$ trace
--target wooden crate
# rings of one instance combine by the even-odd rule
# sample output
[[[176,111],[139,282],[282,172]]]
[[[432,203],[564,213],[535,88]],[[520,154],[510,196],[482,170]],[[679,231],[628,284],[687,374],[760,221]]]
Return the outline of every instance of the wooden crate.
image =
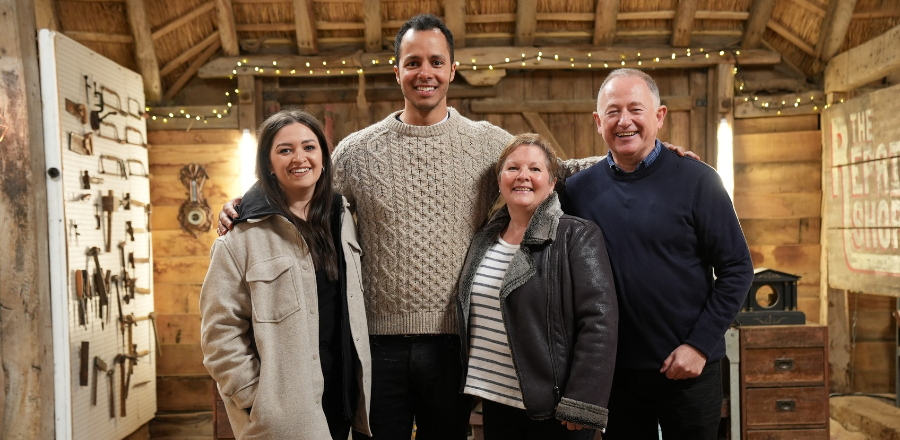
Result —
[[[829,420],[827,346],[827,327],[816,325],[791,326],[740,327],[740,375],[742,438],[746,440],[827,440]]]

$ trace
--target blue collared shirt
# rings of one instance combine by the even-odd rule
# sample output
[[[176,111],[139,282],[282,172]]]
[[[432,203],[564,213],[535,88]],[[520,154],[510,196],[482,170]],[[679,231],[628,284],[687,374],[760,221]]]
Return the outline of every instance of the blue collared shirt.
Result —
[[[658,139],[655,141],[655,145],[653,149],[648,155],[648,156],[639,163],[635,170],[636,171],[643,169],[651,165],[653,161],[657,158],[662,150],[662,144]],[[608,152],[606,159],[609,167],[616,171],[623,172],[627,172],[620,168],[615,162],[611,153],[612,152]]]

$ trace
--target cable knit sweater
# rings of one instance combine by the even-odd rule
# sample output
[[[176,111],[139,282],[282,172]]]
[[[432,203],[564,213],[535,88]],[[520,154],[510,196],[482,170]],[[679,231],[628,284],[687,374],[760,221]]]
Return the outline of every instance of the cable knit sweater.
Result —
[[[370,335],[404,334],[456,334],[455,289],[471,238],[486,221],[488,212],[499,193],[493,167],[500,152],[511,136],[504,130],[484,121],[471,121],[450,107],[450,117],[444,122],[429,126],[412,126],[399,121],[397,112],[376,123],[345,138],[336,148],[333,156],[336,190],[346,197],[356,215],[363,251],[362,262],[364,294]],[[593,164],[597,158],[567,161],[563,166],[568,174]]]

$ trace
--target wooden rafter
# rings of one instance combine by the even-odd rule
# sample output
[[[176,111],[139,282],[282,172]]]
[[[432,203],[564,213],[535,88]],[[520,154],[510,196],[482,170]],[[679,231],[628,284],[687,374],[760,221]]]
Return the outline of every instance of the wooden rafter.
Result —
[[[824,17],[826,11],[822,9],[817,5],[807,0],[791,0],[792,2],[808,11],[813,13],[821,17]]]
[[[152,39],[156,40],[192,20],[202,15],[211,11],[215,8],[215,1],[208,1],[208,2],[200,5],[184,15],[180,16],[164,25],[152,33]]]
[[[166,92],[163,101],[170,101],[174,95],[178,93],[197,72],[212,56],[221,46],[221,42],[216,39],[211,46],[210,46],[200,54],[188,68],[172,85]]]
[[[37,29],[47,28],[54,31],[59,31],[61,28],[57,8],[56,1],[52,0],[35,0],[34,4]]]
[[[363,15],[365,34],[366,48],[366,52],[379,52],[382,48],[381,4],[380,0],[364,0],[363,7]],[[316,28],[325,29],[321,23],[316,23]]]
[[[231,0],[215,0],[218,28],[218,36],[221,42],[223,53],[227,56],[235,56],[239,55],[239,41],[236,32],[234,13]]]
[[[135,53],[136,63],[143,79],[146,100],[153,103],[158,102],[162,96],[160,72],[147,16],[144,0],[126,0],[126,9],[135,44]]]
[[[815,57],[816,55],[815,49],[799,36],[795,34],[788,29],[773,20],[769,20],[766,25],[775,32],[808,54]]]
[[[842,92],[847,92],[884,77],[891,73],[900,70],[900,45],[896,45],[900,37],[900,26],[896,26],[885,33],[831,59],[825,71],[825,93]]]
[[[840,49],[845,39],[857,0],[830,0],[822,25],[818,41],[815,48],[814,56],[826,62],[836,55]]]
[[[593,46],[612,46],[616,35],[617,22],[616,18],[619,14],[619,0],[597,0],[595,10],[594,31],[592,41]]]
[[[218,32],[215,32],[197,44],[169,62],[160,69],[160,75],[164,76],[175,70],[179,66],[193,58],[205,49],[220,39]]]
[[[516,27],[515,46],[533,46],[536,27],[536,16],[537,0],[519,0],[517,4],[516,21]]]
[[[455,48],[462,48],[466,47],[466,28],[465,24],[467,19],[465,0],[445,0],[444,9],[445,23],[453,35]]]
[[[293,0],[293,7],[296,37],[298,50],[301,55],[311,55],[319,52],[314,18],[315,16],[312,7],[312,0]]]
[[[552,131],[542,118],[539,113],[531,111],[522,112],[523,117],[534,132],[547,139],[554,148],[559,158],[566,161],[568,158],[563,149],[556,139]]]
[[[679,0],[674,19],[671,44],[675,47],[687,47],[690,43],[692,30],[698,3],[698,0]]]
[[[131,35],[105,34],[98,33],[71,31],[65,31],[64,34],[69,37],[77,41],[84,42],[94,42],[113,43],[132,44],[135,38]]]
[[[662,68],[689,68],[706,67],[722,63],[735,63],[735,55],[729,52],[711,54],[709,58],[702,56],[687,57],[682,55],[671,58],[673,51],[672,47],[652,47],[582,48],[550,46],[540,48],[528,47],[467,47],[456,51],[456,59],[463,63],[476,59],[479,66],[486,67],[489,63],[495,68],[521,68],[521,61],[513,58],[508,62],[503,61],[512,54],[527,54],[527,69],[573,69],[569,58],[576,58],[574,69],[603,69],[602,62],[620,60],[623,53],[632,54],[640,51],[644,66]],[[355,56],[351,54],[322,56],[266,55],[246,55],[242,57],[229,57],[217,58],[201,68],[198,74],[201,78],[226,78],[232,75],[317,77],[338,76],[339,69],[330,67],[346,65],[345,76],[355,72],[357,66],[363,67],[366,74],[381,74],[394,72],[388,61],[394,55],[391,51],[376,54],[360,53],[359,64],[355,64]],[[742,66],[759,65],[774,65],[781,61],[781,57],[777,52],[766,50],[741,50],[736,62]],[[281,73],[267,67],[264,72],[255,71],[254,67],[271,66],[275,60]],[[322,67],[323,60],[329,66],[330,74]],[[311,66],[318,66],[310,75],[307,63]],[[543,52],[542,60],[536,63],[538,52]],[[243,66],[237,66],[237,62],[246,60]],[[633,66],[637,63],[630,59],[628,65]],[[293,75],[289,73],[291,69],[297,70]],[[553,55],[560,55],[556,61]]]
[[[771,18],[772,11],[776,0],[754,0],[751,6],[749,19],[745,26],[743,37],[741,44],[741,49],[754,49],[760,47],[767,24]]]

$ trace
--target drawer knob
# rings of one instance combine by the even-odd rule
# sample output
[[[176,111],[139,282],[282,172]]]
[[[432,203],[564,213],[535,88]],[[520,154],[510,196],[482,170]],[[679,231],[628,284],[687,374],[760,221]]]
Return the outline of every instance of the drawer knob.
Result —
[[[783,400],[776,400],[776,412],[794,412],[796,409],[796,401],[793,399],[787,399]]]
[[[774,360],[774,367],[776,371],[789,371],[793,369],[794,363],[794,359],[790,358],[778,358]]]

